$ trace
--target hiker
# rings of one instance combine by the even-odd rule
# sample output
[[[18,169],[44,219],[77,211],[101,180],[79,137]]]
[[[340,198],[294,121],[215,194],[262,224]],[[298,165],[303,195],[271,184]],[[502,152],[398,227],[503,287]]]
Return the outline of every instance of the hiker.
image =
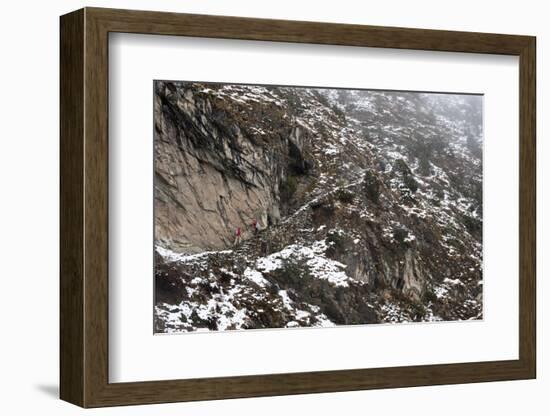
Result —
[[[241,228],[239,227],[237,227],[235,235],[236,237],[235,236],[234,246],[235,246],[241,243]]]
[[[252,222],[252,229],[254,234],[257,234],[259,230],[259,225],[257,220],[255,218]]]

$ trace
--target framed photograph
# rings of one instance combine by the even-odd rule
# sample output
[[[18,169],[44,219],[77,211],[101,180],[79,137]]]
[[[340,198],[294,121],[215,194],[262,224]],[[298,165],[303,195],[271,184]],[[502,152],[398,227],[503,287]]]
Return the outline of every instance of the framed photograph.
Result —
[[[535,37],[91,8],[85,8],[61,17],[61,352],[61,399],[85,407],[93,407],[536,378],[535,277],[535,49]]]

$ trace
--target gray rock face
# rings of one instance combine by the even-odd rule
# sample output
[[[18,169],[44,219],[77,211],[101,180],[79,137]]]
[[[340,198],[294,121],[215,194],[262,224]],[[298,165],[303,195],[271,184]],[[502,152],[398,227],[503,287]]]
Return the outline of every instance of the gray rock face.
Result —
[[[176,89],[165,83],[158,83],[156,87],[155,104],[155,233],[157,244],[179,251],[200,251],[225,248],[232,245],[237,227],[242,227],[243,238],[247,238],[253,231],[246,226],[256,219],[262,227],[266,227],[269,221],[275,223],[280,219],[280,204],[279,187],[280,179],[286,175],[282,161],[288,159],[290,145],[300,150],[300,129],[293,126],[290,131],[271,131],[259,142],[245,138],[237,120],[233,118],[206,94],[197,94],[185,89]]]

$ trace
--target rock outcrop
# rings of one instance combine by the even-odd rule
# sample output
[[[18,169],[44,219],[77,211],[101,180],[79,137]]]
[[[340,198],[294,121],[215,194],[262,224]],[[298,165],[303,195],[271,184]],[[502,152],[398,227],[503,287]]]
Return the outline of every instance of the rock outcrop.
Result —
[[[155,232],[157,244],[181,251],[198,251],[222,248],[232,244],[236,228],[250,223],[254,218],[259,219],[265,228],[268,221],[276,222],[280,219],[279,204],[279,182],[286,174],[279,159],[288,158],[290,150],[289,127],[279,122],[279,128],[272,128],[268,138],[251,136],[250,131],[242,132],[243,120],[239,119],[238,114],[225,107],[227,102],[195,89],[177,88],[171,83],[158,82],[155,88]]]

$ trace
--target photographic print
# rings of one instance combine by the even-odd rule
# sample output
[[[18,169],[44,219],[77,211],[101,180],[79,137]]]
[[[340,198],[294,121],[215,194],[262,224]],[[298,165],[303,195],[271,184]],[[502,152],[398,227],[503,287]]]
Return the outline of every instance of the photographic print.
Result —
[[[482,241],[483,217],[482,191],[483,95],[235,84],[154,80],[154,333],[166,333],[421,322],[483,319]]]

